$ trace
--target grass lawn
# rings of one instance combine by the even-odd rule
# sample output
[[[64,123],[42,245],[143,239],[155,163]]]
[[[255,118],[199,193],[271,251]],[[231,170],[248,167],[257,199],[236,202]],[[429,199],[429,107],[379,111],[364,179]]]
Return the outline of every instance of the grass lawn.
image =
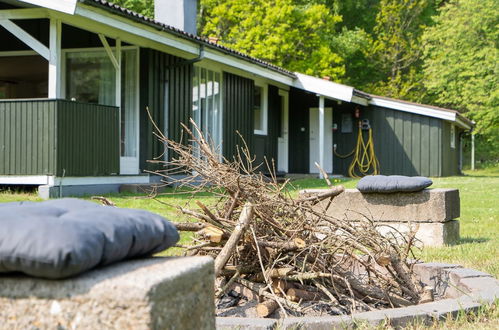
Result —
[[[439,248],[427,248],[418,253],[418,257],[425,261],[437,261],[451,263],[456,263],[468,268],[472,268],[489,273],[499,279],[499,166],[483,170],[467,171],[465,176],[441,178],[433,178],[433,188],[456,188],[460,189],[461,205],[461,215],[460,219],[461,239],[458,244]],[[165,216],[173,221],[190,221],[175,209],[174,205],[184,205],[189,202],[187,196],[176,194],[168,194],[159,196],[154,200],[142,196],[121,194],[106,196],[120,207],[145,209]],[[497,305],[488,309],[477,317],[472,319],[463,318],[457,321],[450,321],[436,327],[448,329],[494,329],[499,328],[499,314]],[[4,202],[24,200],[39,200],[35,194],[17,191],[0,191],[0,202]],[[325,187],[324,181],[316,179],[304,179],[293,182],[295,194],[299,189]],[[335,180],[334,184],[342,184],[349,189],[355,187],[357,180],[344,179]],[[207,195],[201,195],[197,197],[206,204],[212,203],[215,199]],[[181,243],[186,243],[192,238],[189,234],[183,234]],[[177,250],[173,249],[166,252],[170,254],[177,254]]]

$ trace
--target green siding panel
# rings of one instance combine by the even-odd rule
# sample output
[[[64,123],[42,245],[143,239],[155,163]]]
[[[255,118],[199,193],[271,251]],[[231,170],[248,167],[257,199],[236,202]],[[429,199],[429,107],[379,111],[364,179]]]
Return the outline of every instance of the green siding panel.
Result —
[[[223,142],[223,154],[225,158],[232,160],[237,151],[238,146],[242,146],[242,141],[239,134],[243,137],[249,148],[255,152],[253,146],[253,102],[254,84],[253,80],[245,78],[232,74],[224,72],[223,77]]]
[[[99,176],[115,174],[119,174],[119,159],[120,155],[119,144],[119,115],[118,108],[114,107],[59,100],[58,104],[57,119],[58,126],[57,137],[57,176]]]
[[[41,100],[16,100],[0,101],[0,175],[43,175],[90,176],[114,174],[119,172],[118,108],[60,100],[39,99]]]
[[[188,124],[192,114],[192,80],[193,68],[192,64],[186,65],[179,65],[184,59],[150,49],[141,49],[140,58],[141,58],[140,81],[141,90],[140,101],[141,106],[140,115],[140,170],[154,170],[159,169],[161,165],[148,162],[150,160],[156,159],[164,154],[164,146],[153,134],[153,126],[147,115],[146,108],[148,107],[155,124],[160,128],[165,135],[174,140],[179,141],[184,138],[181,123]],[[173,157],[170,153],[169,158]]]
[[[10,100],[8,101],[0,101],[0,175],[37,175],[41,174],[52,175],[56,174],[56,118],[57,100]]]
[[[445,142],[442,146],[441,136],[443,121],[439,119],[378,107],[367,107],[361,109],[361,119],[368,118],[373,129],[373,137],[376,155],[379,161],[381,174],[388,175],[404,175],[413,176],[417,175],[430,176],[448,175],[442,172],[442,148],[445,148]],[[341,133],[341,118],[344,113],[352,115],[355,107],[348,104],[334,106],[334,121],[338,127],[334,134],[333,140],[338,147],[337,152],[344,155],[353,150],[356,145],[358,130],[355,118],[353,133]],[[334,172],[339,174],[348,175],[348,165],[352,162],[352,156],[344,159],[335,156],[333,162]],[[452,163],[457,164],[457,160],[449,159]],[[368,135],[364,133],[366,140]]]
[[[289,173],[309,173],[309,108],[314,107],[318,107],[318,98],[315,94],[311,94],[295,88],[291,88],[289,96]]]
[[[460,175],[459,162],[460,142],[459,135],[461,131],[456,126],[455,131],[455,148],[451,148],[451,128],[452,124],[449,122],[443,122],[442,135],[441,134],[442,142],[442,176]]]

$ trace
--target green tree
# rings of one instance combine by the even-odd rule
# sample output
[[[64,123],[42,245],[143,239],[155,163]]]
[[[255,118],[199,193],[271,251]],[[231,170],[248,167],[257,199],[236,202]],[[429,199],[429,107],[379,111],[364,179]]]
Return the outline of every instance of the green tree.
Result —
[[[110,1],[118,5],[151,18],[154,18],[154,0],[114,0]]]
[[[318,76],[329,76],[335,80],[340,80],[344,76],[345,70],[343,58],[331,47],[331,42],[335,32],[335,25],[341,21],[341,17],[335,14],[323,4],[290,0],[201,0],[201,10],[200,33],[205,36],[218,37],[221,44],[288,69]]]
[[[435,9],[435,0],[380,0],[379,11],[376,18],[376,24],[373,30],[373,42],[371,48],[371,58],[377,67],[376,71],[367,87],[372,92],[388,96],[417,101],[421,100],[423,93],[421,70],[421,63],[422,50],[421,37],[430,13]]]
[[[435,25],[426,30],[423,37],[425,43],[424,52],[424,78],[425,85],[435,102],[442,106],[459,110],[477,122],[476,132],[481,140],[487,145],[489,155],[497,160],[499,156],[499,91],[498,87],[499,67],[499,8],[497,0],[451,0],[441,8],[439,15],[435,17]]]

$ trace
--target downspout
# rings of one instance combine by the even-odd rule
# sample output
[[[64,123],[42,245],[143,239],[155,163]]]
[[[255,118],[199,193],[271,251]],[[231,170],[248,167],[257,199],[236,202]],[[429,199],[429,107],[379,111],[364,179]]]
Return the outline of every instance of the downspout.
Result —
[[[173,64],[167,67],[166,69],[170,69],[180,67],[189,65],[202,61],[205,57],[205,46],[204,44],[200,44],[199,51],[199,55],[195,58],[179,62]]]

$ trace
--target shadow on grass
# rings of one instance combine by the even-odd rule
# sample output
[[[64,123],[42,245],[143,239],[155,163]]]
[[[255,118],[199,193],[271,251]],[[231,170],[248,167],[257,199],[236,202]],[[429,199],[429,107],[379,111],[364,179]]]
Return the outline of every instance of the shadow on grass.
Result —
[[[456,245],[464,244],[483,243],[490,241],[490,239],[489,238],[477,237],[463,237],[465,238],[460,238],[460,239]]]

